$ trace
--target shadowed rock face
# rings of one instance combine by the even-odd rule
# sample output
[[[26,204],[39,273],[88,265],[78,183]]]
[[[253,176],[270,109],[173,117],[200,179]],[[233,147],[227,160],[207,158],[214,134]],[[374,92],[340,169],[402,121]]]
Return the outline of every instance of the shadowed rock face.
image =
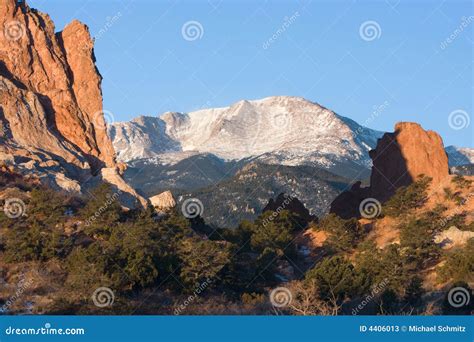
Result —
[[[444,149],[442,138],[436,132],[430,131],[425,131],[420,125],[415,123],[402,122],[395,125],[395,133],[387,133],[379,140],[376,148],[369,153],[373,161],[370,185],[372,196],[384,202],[393,195],[397,188],[411,184],[417,177],[423,174],[433,179],[433,184],[437,184],[449,175],[448,157]]]
[[[409,185],[421,175],[425,175],[432,178],[432,184],[438,184],[445,178],[449,176],[448,158],[443,146],[443,142],[441,138],[436,132],[424,130],[420,125],[415,123],[402,122],[395,125],[395,133],[387,133],[378,141],[377,147],[369,153],[373,163],[369,188],[360,188],[360,182],[355,184],[350,190],[342,193],[332,202],[330,212],[344,218],[359,217],[359,205],[365,199],[371,197],[383,202],[387,201],[395,192],[400,187]]]
[[[80,167],[85,166],[78,154],[83,155],[95,174],[102,166],[114,167],[115,163],[112,145],[106,134],[105,122],[102,113],[101,77],[96,68],[93,50],[93,42],[86,26],[77,21],[73,21],[61,33],[55,33],[55,27],[49,16],[25,5],[19,6],[15,0],[1,0],[0,8],[0,76],[10,81],[8,88],[8,93],[21,92],[28,104],[34,104],[34,108],[28,107],[22,111],[13,101],[7,100],[7,95],[2,95],[0,104],[3,112],[1,119],[7,121],[6,126],[12,127],[9,121],[27,111],[42,116],[38,119],[47,125],[33,133],[38,135],[30,141],[17,140],[18,134],[9,136],[12,143],[28,149],[45,149],[37,142],[42,140],[41,132],[54,137],[62,143],[61,149],[54,146],[53,154]],[[24,115],[20,120],[28,120]]]
[[[359,206],[362,201],[366,198],[370,198],[370,188],[361,188],[361,181],[354,183],[350,190],[345,191],[338,195],[331,204],[330,213],[334,213],[342,218],[347,219],[354,217],[360,217]]]

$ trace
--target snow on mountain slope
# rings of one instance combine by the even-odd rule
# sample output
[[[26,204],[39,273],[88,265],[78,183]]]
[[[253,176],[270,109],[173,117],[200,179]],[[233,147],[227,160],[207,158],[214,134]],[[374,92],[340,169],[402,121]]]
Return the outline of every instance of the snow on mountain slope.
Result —
[[[474,164],[474,148],[462,148],[454,146],[449,146],[445,148],[448,155],[449,161],[450,166],[457,166],[470,164]]]
[[[240,101],[229,107],[201,110],[185,114],[168,112],[159,117],[141,117],[125,123],[115,123],[110,126],[109,133],[113,141],[119,160],[127,162],[137,159],[155,157],[170,154],[179,161],[179,151],[190,153],[211,153],[225,160],[238,160],[251,157],[257,157],[264,162],[290,165],[315,164],[325,166],[330,166],[337,162],[348,161],[365,166],[371,165],[367,152],[375,146],[382,133],[366,128],[319,105],[298,97],[277,96],[251,101]]]
[[[108,126],[108,134],[112,141],[117,155],[117,159],[125,162],[136,159],[155,157],[166,152],[174,152],[181,151],[180,143],[167,136],[166,131],[166,123],[160,118],[141,116],[125,123],[115,123]]]

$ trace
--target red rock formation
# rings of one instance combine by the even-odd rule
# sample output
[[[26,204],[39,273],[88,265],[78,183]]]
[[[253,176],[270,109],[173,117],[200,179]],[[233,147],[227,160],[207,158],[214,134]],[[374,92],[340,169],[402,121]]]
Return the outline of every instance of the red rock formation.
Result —
[[[395,125],[395,133],[387,133],[379,140],[376,148],[369,152],[373,162],[370,185],[368,188],[361,188],[359,181],[349,191],[345,191],[336,198],[331,205],[331,212],[345,218],[360,216],[359,205],[366,198],[374,198],[382,202],[388,200],[395,192],[399,188],[410,184],[422,174],[432,178],[432,184],[439,184],[449,175],[448,158],[444,148],[442,139],[436,132],[426,131],[417,123],[402,122]]]
[[[417,123],[402,122],[396,124],[394,133],[386,133],[378,142],[376,149],[370,152],[373,163],[370,186],[372,196],[381,200],[386,200],[394,193],[397,188],[408,185],[414,181],[419,176],[423,174],[433,179],[433,184],[438,184],[449,175],[448,157],[444,149],[442,138],[435,131],[426,131]]]
[[[96,68],[93,51],[93,42],[86,26],[76,21],[67,26],[62,33],[55,34],[55,27],[49,16],[25,5],[20,7],[15,0],[1,0],[0,5],[0,67],[0,75],[9,80],[17,87],[37,97],[46,116],[49,130],[71,145],[69,149],[78,150],[84,155],[95,172],[103,166],[115,167],[113,147],[107,136],[102,112],[101,77]],[[7,121],[15,108],[5,106],[2,99],[2,112],[10,111],[9,115],[4,115]],[[64,156],[60,154],[66,160],[71,159]]]

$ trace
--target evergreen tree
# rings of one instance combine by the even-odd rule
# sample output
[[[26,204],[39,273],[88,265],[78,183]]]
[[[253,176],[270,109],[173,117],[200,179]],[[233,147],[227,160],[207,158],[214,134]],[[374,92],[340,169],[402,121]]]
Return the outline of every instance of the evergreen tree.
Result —
[[[79,214],[85,223],[85,232],[89,235],[103,238],[109,236],[120,221],[122,214],[122,209],[118,200],[119,192],[113,192],[111,187],[108,183],[103,183],[91,192],[86,204]]]
[[[221,278],[220,273],[230,261],[230,249],[226,242],[221,243],[194,237],[183,239],[179,247],[179,256],[182,261],[180,276],[183,283],[190,289],[195,286],[209,280],[214,283],[219,282]]]
[[[408,186],[400,187],[392,197],[384,204],[383,213],[389,216],[396,217],[411,213],[415,209],[420,207],[427,201],[427,190],[432,180],[431,178],[421,175],[417,180]]]
[[[306,273],[306,280],[315,280],[320,292],[321,299],[335,299],[339,302],[341,302],[345,299],[352,296],[359,291],[354,288],[355,271],[353,265],[347,260],[341,256],[335,256],[324,259],[312,269]]]

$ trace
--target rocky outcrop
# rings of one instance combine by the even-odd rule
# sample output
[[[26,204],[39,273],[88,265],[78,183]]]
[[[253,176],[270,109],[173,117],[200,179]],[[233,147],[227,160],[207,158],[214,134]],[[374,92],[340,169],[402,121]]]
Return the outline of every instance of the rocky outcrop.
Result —
[[[385,133],[383,137],[379,140],[376,148],[370,152],[370,156],[373,161],[373,165],[370,182],[371,193],[373,197],[383,201],[391,197],[397,188],[411,184],[419,175],[426,175],[432,179],[433,184],[438,184],[449,175],[448,157],[444,149],[442,138],[436,132],[430,131],[425,131],[419,124],[406,122],[402,122],[396,124],[394,133]]]
[[[127,183],[123,179],[120,175],[117,168],[102,168],[101,171],[101,179],[107,182],[112,185],[115,190],[119,195],[119,200],[126,208],[131,208],[139,206],[146,207],[148,202],[145,198],[140,195]]]
[[[278,213],[283,210],[286,210],[296,214],[307,222],[309,222],[318,219],[314,216],[310,215],[309,210],[305,207],[303,203],[294,196],[282,193],[277,196],[278,197],[274,200],[271,198],[266,206],[264,207],[263,212],[270,211],[274,211],[272,212]]]
[[[435,238],[434,242],[440,244],[443,248],[448,249],[452,247],[456,247],[465,245],[469,239],[474,238],[474,232],[468,231],[462,231],[455,226],[451,226],[450,228],[439,233]]]
[[[432,184],[439,184],[449,176],[448,158],[443,146],[443,142],[441,138],[436,132],[424,130],[419,124],[406,122],[396,124],[394,133],[385,133],[382,138],[378,140],[377,147],[369,153],[373,163],[370,181],[370,187],[362,188],[359,182],[353,185],[351,189],[342,193],[332,202],[330,212],[345,218],[360,216],[359,205],[365,198],[374,198],[382,202],[388,200],[398,188],[409,185],[422,175],[432,178]]]
[[[64,146],[58,146],[57,140],[53,144],[51,152],[58,157],[83,168],[82,155],[95,174],[102,166],[115,166],[113,148],[106,134],[105,122],[102,114],[101,77],[96,68],[93,50],[93,42],[86,26],[76,21],[67,26],[64,31],[56,34],[54,24],[48,15],[29,8],[26,4],[18,5],[16,0],[2,0],[0,4],[0,26],[2,30],[0,37],[0,75],[5,86],[5,79],[11,81],[1,93],[7,91],[8,95],[2,95],[1,102],[3,125],[14,129],[15,122],[10,122],[13,116],[22,123],[29,120],[31,126],[35,124],[31,116],[23,115],[29,112],[37,115],[36,121],[41,120],[42,129],[34,130],[33,139],[26,144],[22,136],[11,134],[11,142],[20,146],[37,149],[43,149],[45,144],[53,140],[50,135],[55,135]],[[21,93],[16,102],[8,98],[13,93]]]
[[[3,151],[10,152],[18,156],[22,148],[26,158],[29,154],[32,160],[35,155],[39,159],[55,158],[63,161],[67,164],[72,164],[82,169],[87,169],[89,166],[86,160],[81,154],[79,150],[55,133],[48,123],[48,116],[37,94],[31,91],[25,90],[18,87],[13,82],[0,75],[0,117],[3,129],[1,139]]]
[[[138,205],[147,206],[147,200],[140,195],[122,179],[121,174],[125,169],[124,165],[116,163],[112,144],[107,134],[102,104],[101,77],[95,65],[93,42],[86,25],[74,20],[62,32],[56,33],[54,25],[49,16],[14,0],[1,0],[0,5],[0,78],[0,163],[12,166],[22,174],[34,177],[50,187],[76,193],[96,185],[101,181],[109,182],[119,192],[122,205],[129,207]]]
[[[149,198],[150,202],[155,209],[160,212],[166,211],[175,207],[176,206],[176,202],[171,192],[170,191],[166,191],[154,196]]]
[[[370,188],[361,188],[361,183],[360,181],[353,184],[349,190],[343,192],[336,197],[331,204],[330,208],[330,212],[334,213],[343,218],[346,219],[353,217],[360,217],[359,207],[360,203],[366,198],[371,197]]]

